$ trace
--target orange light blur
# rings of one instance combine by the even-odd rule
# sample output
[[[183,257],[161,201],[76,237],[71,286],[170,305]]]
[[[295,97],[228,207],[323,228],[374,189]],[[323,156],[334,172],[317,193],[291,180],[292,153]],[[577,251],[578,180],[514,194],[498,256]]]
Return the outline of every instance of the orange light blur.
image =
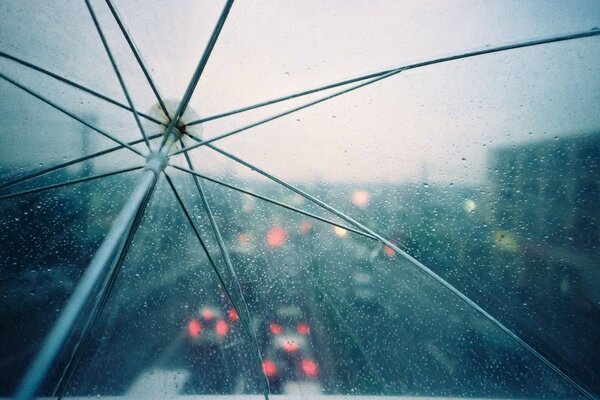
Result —
[[[279,324],[275,323],[271,323],[269,326],[269,330],[272,334],[277,335],[281,334],[283,331],[283,327]]]
[[[359,190],[352,193],[352,203],[357,206],[362,207],[363,207],[367,206],[371,198],[371,196],[369,192],[363,190]]]
[[[222,337],[226,335],[229,331],[229,327],[227,323],[223,320],[218,320],[216,323],[215,330],[218,335]]]
[[[236,322],[239,320],[239,316],[236,310],[233,307],[228,310],[228,316],[231,322]]]
[[[282,348],[287,352],[296,352],[299,348],[298,344],[296,342],[292,341],[287,341],[282,344]]]
[[[274,362],[270,360],[264,360],[262,364],[262,366],[264,374],[268,377],[272,377],[276,375],[277,373],[277,368]]]
[[[199,336],[201,332],[201,325],[199,321],[195,319],[193,319],[188,323],[187,330],[189,335],[194,338]]]
[[[396,253],[392,248],[386,245],[384,245],[384,249],[383,249],[386,256],[391,257],[389,258],[395,257]]]
[[[280,225],[275,225],[267,232],[267,236],[266,241],[268,246],[272,248],[278,248],[283,246],[287,238],[287,233]]]
[[[297,330],[298,334],[303,335],[305,336],[310,334],[310,330],[309,326],[305,323],[301,323],[297,326]]]
[[[299,233],[303,235],[305,235],[309,233],[313,226],[313,224],[309,221],[302,221],[299,226]]]
[[[214,315],[212,311],[208,309],[204,309],[201,311],[201,315],[203,319],[209,321],[213,319]]]
[[[243,233],[238,236],[238,240],[241,245],[246,245],[250,243],[251,241],[250,235]]]
[[[312,360],[307,359],[303,359],[301,362],[301,366],[302,370],[306,376],[311,377],[316,377],[318,374],[318,365]]]

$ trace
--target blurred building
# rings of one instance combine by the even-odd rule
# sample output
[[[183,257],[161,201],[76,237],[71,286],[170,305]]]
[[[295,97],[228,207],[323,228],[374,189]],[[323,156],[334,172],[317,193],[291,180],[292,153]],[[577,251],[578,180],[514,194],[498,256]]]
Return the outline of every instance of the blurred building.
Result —
[[[600,132],[563,138],[558,138],[497,149],[490,154],[489,169],[492,239],[502,272],[498,282],[504,287],[508,311],[504,317],[528,340],[552,359],[558,360],[585,383],[599,389],[593,371],[600,369],[600,359],[595,348],[600,338],[600,243],[600,208],[598,204],[600,184]]]
[[[536,257],[548,264],[559,264],[567,277],[556,277],[559,291],[570,292],[573,278],[579,281],[582,294],[593,304],[600,307],[600,281],[597,269],[597,261],[600,254],[600,209],[597,204],[600,186],[600,133],[561,139],[555,138],[550,140],[509,147],[496,150],[491,159],[491,198],[495,199],[492,209],[493,221],[496,228],[495,239],[499,246],[509,251],[517,251],[528,257]]]

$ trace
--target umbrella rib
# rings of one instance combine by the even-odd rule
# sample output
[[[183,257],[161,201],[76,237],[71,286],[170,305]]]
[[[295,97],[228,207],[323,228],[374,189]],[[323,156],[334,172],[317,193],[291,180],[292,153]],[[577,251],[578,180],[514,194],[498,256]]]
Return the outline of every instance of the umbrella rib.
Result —
[[[32,69],[49,76],[68,85],[76,88],[119,107],[128,111],[132,111],[128,106],[109,97],[84,86],[59,75],[35,65],[1,51],[0,52],[0,56]],[[140,112],[139,115],[152,122],[159,125],[164,125],[163,123],[148,115]]]
[[[558,35],[518,42],[492,47],[488,47],[476,50],[469,51],[418,62],[361,76],[332,83],[311,89],[292,94],[232,110],[224,113],[214,115],[196,120],[189,123],[186,125],[193,125],[218,119],[270,105],[296,98],[361,81],[374,78],[379,77],[398,69],[412,69],[445,62],[498,52],[515,49],[582,38],[600,35],[600,30],[595,28],[589,31],[562,35]]]
[[[171,164],[167,164],[171,167],[214,183],[242,193],[256,198],[261,200],[314,219],[328,224],[337,227],[341,228],[359,235],[372,239],[376,239],[376,238],[352,227],[347,226],[317,215],[292,206],[244,189],[237,186],[210,177],[189,169]]]
[[[2,195],[0,196],[0,200],[3,200],[18,197],[25,195],[44,191],[71,185],[85,182],[115,175],[132,171],[144,168],[144,166],[135,166],[105,173],[90,176],[58,183],[30,189],[19,192]]]
[[[364,225],[335,208],[293,185],[278,178],[262,169],[255,166],[229,153],[222,150],[217,150],[218,152],[258,173],[263,176],[298,194],[308,200],[341,218],[345,221],[371,235],[379,242],[391,248],[454,294],[492,323],[504,332],[527,351],[532,354],[582,394],[589,398],[593,398],[587,390],[580,385],[553,363],[507,327],[459,290],[440,276],[400,248],[395,244]]]
[[[281,185],[293,191],[312,202],[318,201],[317,199],[300,190],[260,168],[214,145],[210,144],[207,147],[240,164],[256,172],[272,181]],[[359,228],[364,231],[362,234],[367,234],[369,238],[376,239],[376,237],[370,233],[366,232],[363,228]],[[330,210],[327,210],[346,220],[346,219],[337,214],[339,211],[334,212]],[[317,204],[323,208],[323,204]],[[194,138],[194,136],[187,134],[189,136]],[[180,168],[172,165],[170,165],[176,168]],[[197,138],[194,139],[199,140],[201,140]]]
[[[129,33],[123,23],[116,9],[110,0],[105,0],[112,14],[120,29],[132,52],[138,63],[160,106],[165,115],[170,119],[170,117],[166,107],[151,76],[144,63],[139,52],[136,47]]]
[[[280,118],[323,102],[358,89],[372,84],[402,72],[405,68],[399,68],[390,71],[383,75],[371,79],[367,81],[326,96],[321,98],[290,109],[285,111],[260,120],[229,132],[224,133],[203,141],[174,152],[170,155],[176,155],[208,144],[247,130],[266,123]]]
[[[101,296],[108,290],[107,285],[98,286],[112,275],[114,270],[124,258],[124,252],[128,247],[128,242],[137,228],[150,197],[154,191],[159,171],[161,167],[160,163],[155,161],[147,164],[139,177],[134,190],[129,197],[82,276],[79,280],[76,287],[41,346],[40,350],[30,365],[19,385],[14,398],[21,400],[29,399],[33,397],[52,367],[54,361],[67,342],[75,333],[78,324],[81,320],[84,307],[90,303],[94,295]],[[91,316],[87,319],[86,326],[91,322]]]
[[[185,110],[190,100],[198,82],[202,74],[223,27],[233,4],[233,0],[227,0],[207,45],[193,75],[181,101],[165,132],[165,138],[167,138],[175,126],[179,121]]]
[[[95,327],[104,309],[115,284],[118,275],[122,267],[138,228],[144,215],[146,206],[152,196],[155,183],[152,188],[146,195],[143,201],[143,204],[136,214],[130,230],[127,234],[123,245],[119,253],[119,256],[113,267],[109,272],[108,279],[104,282],[94,306],[91,310],[87,320],[80,333],[79,340],[74,346],[69,359],[57,384],[54,391],[53,396],[60,400],[62,399],[67,388],[90,340],[92,331]]]
[[[202,248],[206,255],[209,262],[219,281],[236,312],[240,315],[240,310],[229,290],[209,251],[204,241],[201,236],[199,231],[181,197],[172,181],[172,178],[164,171],[163,171],[168,183],[172,190],[183,212]],[[243,327],[247,334],[251,335],[249,327],[245,323],[245,321],[241,320]]]
[[[89,0],[85,0],[89,12],[103,45],[112,65],[113,69],[123,91],[136,122],[148,149],[150,149],[150,144],[148,138],[139,118],[138,114],[131,98],[129,92],[114,58],[114,57],[94,11]]]
[[[55,103],[44,97],[36,93],[32,90],[6,76],[0,72],[0,78],[1,78],[7,81],[31,95],[66,115],[74,119],[82,124],[124,147],[141,156],[144,157],[142,153],[127,143],[119,139],[113,135],[98,128],[88,123],[81,118],[63,108]]]
[[[262,368],[262,359],[256,335],[252,330],[252,320],[248,305],[243,295],[240,282],[235,271],[224,241],[213,214],[210,205],[200,182],[196,176],[192,176],[202,204],[208,217],[212,229],[218,244],[221,255],[225,263],[228,276],[231,281],[236,296],[241,304],[243,313],[239,314],[240,318],[244,317],[249,328],[249,332],[253,349],[253,353],[256,358],[259,370],[262,374],[265,383],[264,390],[264,398],[268,400],[270,390],[268,380]],[[185,153],[186,159],[191,169],[194,169],[193,164],[187,153]]]
[[[96,158],[113,152],[124,148],[124,146],[119,145],[88,155],[62,163],[42,170],[37,171],[4,183],[0,185],[0,190],[7,188],[26,181],[49,173],[75,164]],[[145,141],[142,139],[138,139],[127,144],[131,145],[135,145]],[[149,135],[149,139],[151,140],[162,136],[162,134]]]

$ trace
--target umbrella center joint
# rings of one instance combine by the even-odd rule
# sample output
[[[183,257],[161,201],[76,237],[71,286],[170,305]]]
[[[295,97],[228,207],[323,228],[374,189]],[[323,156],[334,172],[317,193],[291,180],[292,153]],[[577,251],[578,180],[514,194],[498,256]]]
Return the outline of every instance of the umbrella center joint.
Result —
[[[153,171],[157,176],[166,167],[169,157],[169,152],[172,146],[180,139],[182,134],[178,128],[174,127],[170,132],[163,145],[160,150],[156,151],[156,150],[150,152],[146,158],[146,162],[145,169]]]
[[[166,167],[168,158],[166,154],[156,151],[152,151],[146,158],[146,164],[144,169],[152,171],[157,175]]]

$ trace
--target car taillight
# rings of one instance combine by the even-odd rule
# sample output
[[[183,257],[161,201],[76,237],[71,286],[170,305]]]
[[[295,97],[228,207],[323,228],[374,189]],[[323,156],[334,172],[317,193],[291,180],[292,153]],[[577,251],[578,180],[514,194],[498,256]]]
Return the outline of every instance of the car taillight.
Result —
[[[228,317],[232,322],[236,322],[239,320],[239,316],[236,310],[233,307],[228,310]]]
[[[188,323],[187,330],[189,335],[194,338],[199,336],[201,333],[201,329],[202,331],[201,325],[199,321],[195,319],[193,319]]]
[[[262,366],[264,374],[268,377],[272,377],[276,375],[277,373],[277,368],[274,362],[270,360],[264,360],[262,364]]]
[[[293,352],[297,351],[299,347],[297,343],[293,341],[287,341],[282,344],[283,349],[287,352]]]
[[[269,326],[269,330],[272,334],[277,335],[281,334],[283,331],[283,327],[279,324],[275,323],[271,323]]]
[[[218,320],[216,323],[215,330],[218,335],[223,337],[224,336],[228,334],[229,328],[228,324],[223,320]]]
[[[304,374],[309,377],[316,377],[318,374],[318,365],[313,360],[307,359],[303,359],[301,362],[301,368]]]
[[[310,331],[310,330],[309,326],[305,323],[299,323],[297,327],[297,333],[304,336],[309,335]]]
[[[213,312],[209,309],[204,309],[201,311],[201,315],[204,320],[208,321],[212,320],[214,316]]]

